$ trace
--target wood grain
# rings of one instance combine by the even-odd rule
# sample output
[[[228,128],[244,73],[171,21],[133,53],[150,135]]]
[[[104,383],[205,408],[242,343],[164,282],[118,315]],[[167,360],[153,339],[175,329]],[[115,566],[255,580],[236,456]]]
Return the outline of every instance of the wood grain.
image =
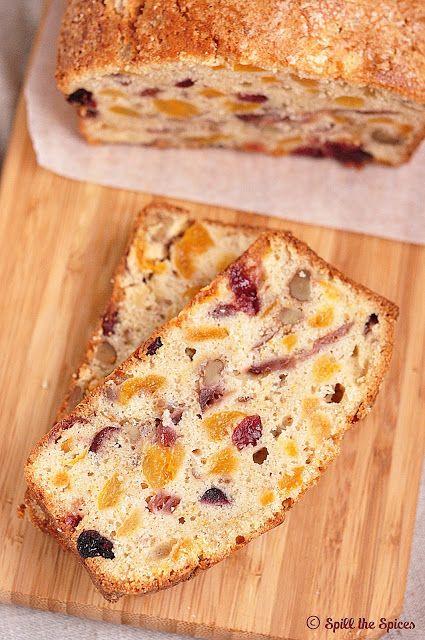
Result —
[[[16,508],[24,496],[22,468],[31,446],[47,429],[65,392],[70,374],[78,364],[94,322],[108,296],[110,277],[120,256],[135,213],[152,199],[150,195],[121,191],[63,179],[37,166],[27,132],[24,109],[21,101],[5,167],[0,194],[1,278],[1,443],[0,600],[39,608],[207,638],[253,638],[308,640],[336,637],[322,628],[313,632],[306,627],[307,616],[331,617],[362,616],[374,620],[399,614],[402,607],[425,436],[421,423],[424,413],[423,387],[425,316],[423,289],[425,278],[425,248],[221,209],[205,205],[187,205],[201,217],[290,229],[309,244],[323,257],[351,276],[400,304],[401,311],[392,366],[371,416],[345,437],[342,454],[312,491],[290,512],[287,522],[194,580],[164,592],[142,597],[126,597],[116,604],[107,604],[95,590],[81,567],[51,539],[17,517]],[[338,639],[360,637],[350,632],[339,632]],[[377,637],[384,632],[375,630],[366,637]]]

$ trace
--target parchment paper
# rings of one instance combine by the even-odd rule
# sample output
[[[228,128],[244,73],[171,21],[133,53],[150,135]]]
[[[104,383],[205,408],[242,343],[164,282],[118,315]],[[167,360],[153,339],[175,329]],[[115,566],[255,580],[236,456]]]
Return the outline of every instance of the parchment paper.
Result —
[[[53,0],[39,47],[34,60],[26,89],[30,133],[39,165],[68,178],[126,189],[141,191],[269,214],[295,220],[417,243],[425,243],[425,142],[409,163],[399,168],[367,167],[360,171],[339,166],[334,161],[292,157],[280,158],[222,150],[161,150],[120,145],[92,146],[82,141],[77,131],[74,112],[55,87],[54,76],[57,37],[64,4],[63,0]]]

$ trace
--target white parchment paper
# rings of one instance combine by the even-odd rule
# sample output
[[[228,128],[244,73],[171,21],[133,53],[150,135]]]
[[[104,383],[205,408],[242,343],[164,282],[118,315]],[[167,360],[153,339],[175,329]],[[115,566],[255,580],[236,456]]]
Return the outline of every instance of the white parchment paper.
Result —
[[[280,158],[222,150],[161,150],[120,145],[92,146],[82,141],[77,131],[74,112],[55,87],[54,76],[57,37],[64,4],[63,0],[53,0],[39,47],[34,60],[26,89],[30,133],[40,166],[66,177],[120,188],[146,192],[263,213],[295,220],[417,243],[425,243],[425,142],[409,163],[399,168],[369,167],[359,171],[342,167],[332,161],[290,157]]]

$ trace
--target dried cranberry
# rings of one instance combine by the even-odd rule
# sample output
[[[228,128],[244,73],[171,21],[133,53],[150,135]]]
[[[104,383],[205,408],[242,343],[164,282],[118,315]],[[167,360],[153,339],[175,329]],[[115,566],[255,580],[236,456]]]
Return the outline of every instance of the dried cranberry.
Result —
[[[113,334],[115,325],[117,321],[118,316],[118,312],[113,305],[109,305],[106,311],[103,316],[102,321],[102,328],[104,336],[109,336]]]
[[[161,420],[157,418],[156,423],[156,443],[164,447],[171,447],[175,444],[177,437],[176,431],[172,427],[164,426]]]
[[[211,388],[206,387],[200,389],[198,394],[200,407],[202,412],[204,412],[208,408],[218,401],[223,395],[223,391],[219,387]]]
[[[237,93],[237,98],[241,101],[253,103],[263,103],[267,101],[268,99],[265,95],[261,94],[251,94]]]
[[[344,164],[353,165],[361,165],[372,160],[373,156],[369,153],[363,150],[359,145],[343,142],[333,142],[329,141],[322,144],[314,144],[310,146],[299,147],[291,152],[296,155],[308,156],[318,158],[332,158]]]
[[[179,504],[181,500],[178,496],[172,495],[167,494],[162,491],[154,496],[150,496],[146,501],[148,510],[152,513],[156,513],[160,511],[167,513],[173,513],[176,508]]]
[[[232,436],[232,443],[240,450],[249,445],[255,446],[258,442],[262,435],[262,423],[259,415],[254,415],[250,416],[246,416],[237,426],[234,430]]]
[[[95,109],[86,109],[84,113],[84,117],[87,118],[93,118],[97,117],[98,113],[99,112]]]
[[[174,425],[176,425],[180,422],[183,412],[183,408],[181,407],[170,407],[169,409],[170,413],[170,417]]]
[[[82,516],[80,514],[76,514],[70,513],[65,518],[64,522],[66,527],[71,528],[69,529],[75,530],[78,525],[81,521],[82,520]]]
[[[374,313],[372,313],[367,320],[364,327],[364,335],[366,335],[371,331],[372,327],[379,323],[379,321],[378,316]]]
[[[49,433],[49,442],[57,442],[62,432],[70,428],[75,424],[79,423],[83,424],[88,423],[88,419],[78,416],[73,416],[65,418],[56,424],[52,428]]]
[[[220,304],[213,310],[212,315],[216,317],[230,315],[238,311],[242,311],[248,315],[256,315],[260,308],[260,304],[258,296],[257,287],[258,274],[256,272],[254,267],[249,267],[245,264],[239,262],[231,266],[228,271],[229,281],[230,286],[235,298],[235,302],[231,304]]]
[[[97,453],[104,443],[105,441],[109,439],[114,435],[122,430],[118,427],[114,427],[110,426],[102,429],[95,435],[89,449],[90,452]]]
[[[154,355],[163,344],[162,341],[161,337],[157,337],[154,341],[149,344],[146,350],[146,354],[149,355]]]
[[[195,84],[194,81],[189,78],[188,78],[186,79],[185,79],[176,83],[175,86],[178,87],[183,88],[187,88],[191,87]]]
[[[143,90],[139,93],[140,98],[141,97],[155,97],[160,91],[160,89],[158,88],[147,88]]]
[[[222,490],[216,487],[212,487],[204,493],[200,499],[202,503],[214,505],[221,506],[229,504],[229,500]]]
[[[68,96],[67,101],[70,103],[74,103],[83,106],[92,107],[90,108],[96,109],[97,105],[96,101],[93,98],[93,93],[82,88],[80,88]]]
[[[113,551],[113,543],[95,530],[86,530],[81,532],[77,540],[77,548],[79,553],[82,558],[90,558],[99,556],[108,559],[114,559],[115,555]]]
[[[236,114],[236,117],[240,120],[244,122],[255,124],[260,124],[263,119],[263,114]]]

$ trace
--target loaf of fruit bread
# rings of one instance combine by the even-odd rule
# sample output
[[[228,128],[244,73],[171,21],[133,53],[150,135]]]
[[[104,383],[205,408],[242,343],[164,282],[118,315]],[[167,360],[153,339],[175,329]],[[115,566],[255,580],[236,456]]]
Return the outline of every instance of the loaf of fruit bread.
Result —
[[[193,147],[216,146],[281,155],[292,154],[334,158],[354,165],[373,160],[394,166],[406,161],[425,134],[425,3],[418,1],[327,0],[322,2],[217,0],[208,4],[201,0],[157,1],[68,0],[61,31],[56,82],[69,101],[77,107],[82,134],[91,142],[139,143],[161,147]]]
[[[345,278],[287,232],[268,232],[260,235],[250,248],[192,300],[177,317],[160,327],[152,336],[36,445],[26,465],[26,478],[31,497],[45,514],[56,537],[79,557],[106,598],[113,600],[124,594],[144,593],[176,584],[226,557],[229,553],[283,521],[286,510],[311,486],[338,452],[338,442],[348,427],[369,412],[390,359],[397,308],[392,303]]]
[[[137,216],[125,254],[115,273],[111,298],[88,344],[84,361],[74,375],[69,389],[57,415],[57,421],[66,416],[82,399],[90,391],[129,356],[164,322],[177,315],[201,288],[210,283],[213,278],[247,249],[261,231],[249,226],[238,226],[206,220],[195,220],[188,210],[173,206],[166,202],[157,202],[149,205]],[[26,500],[29,516],[35,525],[46,531],[50,530],[48,519],[27,493]]]

